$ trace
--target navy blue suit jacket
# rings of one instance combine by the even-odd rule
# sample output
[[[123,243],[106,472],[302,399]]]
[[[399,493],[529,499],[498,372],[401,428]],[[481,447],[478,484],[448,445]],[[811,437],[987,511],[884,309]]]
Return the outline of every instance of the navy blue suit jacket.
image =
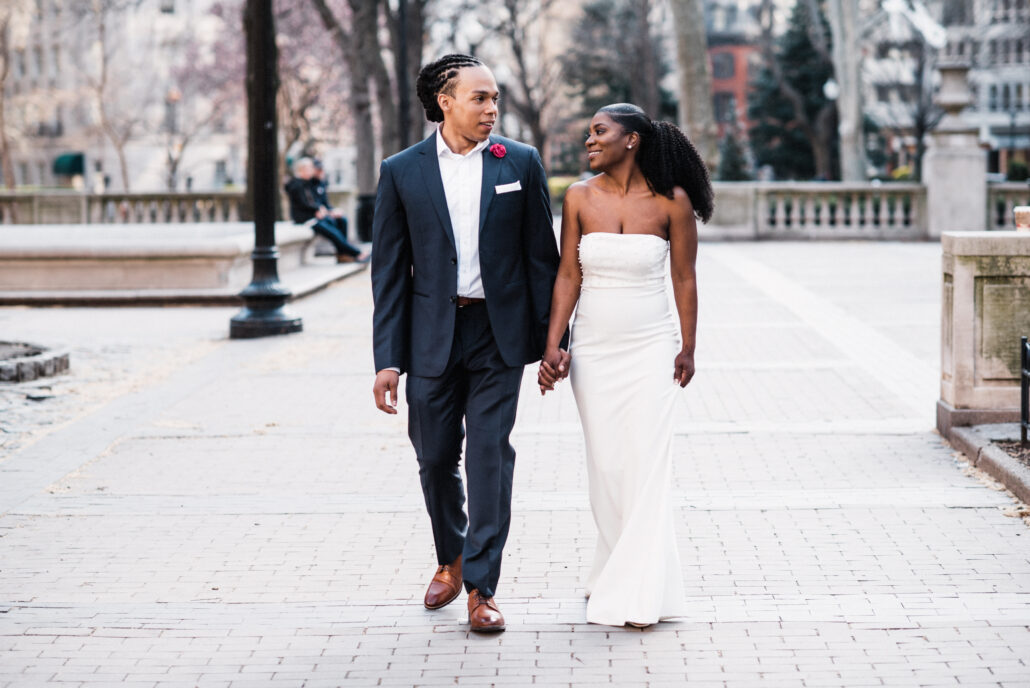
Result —
[[[424,378],[443,374],[451,349],[456,319],[457,253],[439,166],[435,131],[428,139],[382,161],[373,224],[372,280],[374,303],[373,332],[375,371],[393,367]],[[538,153],[533,147],[499,136],[491,136],[489,146],[484,151],[479,230],[480,269],[489,321],[502,358],[507,365],[514,367],[540,360],[545,343],[552,291],[559,261],[545,173]],[[519,181],[521,190],[496,195],[494,187]],[[503,158],[495,157],[488,148],[498,142],[507,149]]]

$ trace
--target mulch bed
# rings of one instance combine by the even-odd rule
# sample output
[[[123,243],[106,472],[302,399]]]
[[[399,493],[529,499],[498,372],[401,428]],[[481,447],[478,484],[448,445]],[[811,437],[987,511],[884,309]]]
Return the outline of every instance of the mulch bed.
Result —
[[[1022,447],[1019,441],[1014,442],[996,442],[996,445],[1005,451],[1010,456],[1030,469],[1030,447]]]

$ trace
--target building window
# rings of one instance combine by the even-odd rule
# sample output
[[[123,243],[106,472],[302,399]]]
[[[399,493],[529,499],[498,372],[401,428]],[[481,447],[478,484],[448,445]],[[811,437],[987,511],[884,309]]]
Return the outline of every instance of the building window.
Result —
[[[993,84],[989,88],[989,96],[988,109],[993,112],[998,110],[998,89],[997,85]]]
[[[1011,105],[1010,88],[1009,84],[1004,84],[1002,88],[1002,110],[1007,112],[1011,109]]]
[[[728,79],[733,77],[735,72],[735,62],[733,53],[720,52],[712,55],[713,78],[718,79]]]
[[[51,58],[48,75],[52,86],[56,84],[57,76],[60,72],[60,48],[56,45],[51,46]]]
[[[942,9],[942,22],[945,26],[966,25],[971,23],[972,15],[971,0],[945,0]]]
[[[20,49],[15,52],[15,75],[18,80],[23,79],[26,74],[26,63],[24,50]]]
[[[1017,111],[1023,111],[1023,84],[1014,84],[1014,109]]]
[[[724,122],[731,123],[736,121],[736,111],[735,98],[733,93],[725,92],[716,92],[714,95],[714,113],[717,122]]]
[[[227,177],[227,164],[225,160],[219,160],[215,162],[214,179],[214,186],[217,188],[225,185]]]
[[[175,14],[175,0],[161,0],[160,5],[160,12],[168,14]]]

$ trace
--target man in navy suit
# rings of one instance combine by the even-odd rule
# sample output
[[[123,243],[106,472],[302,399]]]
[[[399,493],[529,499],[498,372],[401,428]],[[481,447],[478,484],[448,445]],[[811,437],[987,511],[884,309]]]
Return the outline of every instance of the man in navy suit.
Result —
[[[498,118],[498,88],[491,71],[471,55],[448,55],[422,68],[416,88],[429,121],[443,122],[429,138],[382,162],[373,225],[372,279],[374,302],[375,403],[379,409],[395,414],[399,376],[407,372],[408,432],[416,453],[426,506],[431,520],[438,566],[425,596],[425,607],[434,610],[452,602],[465,586],[472,631],[503,631],[505,622],[493,598],[499,578],[503,548],[508,534],[515,451],[510,443],[524,366],[540,359],[545,344],[551,296],[559,259],[553,228],[546,179],[538,152],[533,147],[492,134]],[[465,491],[459,470],[463,438],[466,442],[468,514],[464,511]]]

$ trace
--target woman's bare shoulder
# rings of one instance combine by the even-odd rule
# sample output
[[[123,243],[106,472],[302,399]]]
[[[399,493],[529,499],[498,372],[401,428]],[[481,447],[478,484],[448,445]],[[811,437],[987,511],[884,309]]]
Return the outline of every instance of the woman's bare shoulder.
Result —
[[[574,205],[580,202],[593,192],[592,185],[589,184],[590,179],[575,182],[568,187],[565,193],[564,199],[564,203]]]
[[[687,192],[680,186],[673,187],[672,197],[662,197],[665,203],[669,206],[671,213],[682,213],[693,214],[693,206]]]

